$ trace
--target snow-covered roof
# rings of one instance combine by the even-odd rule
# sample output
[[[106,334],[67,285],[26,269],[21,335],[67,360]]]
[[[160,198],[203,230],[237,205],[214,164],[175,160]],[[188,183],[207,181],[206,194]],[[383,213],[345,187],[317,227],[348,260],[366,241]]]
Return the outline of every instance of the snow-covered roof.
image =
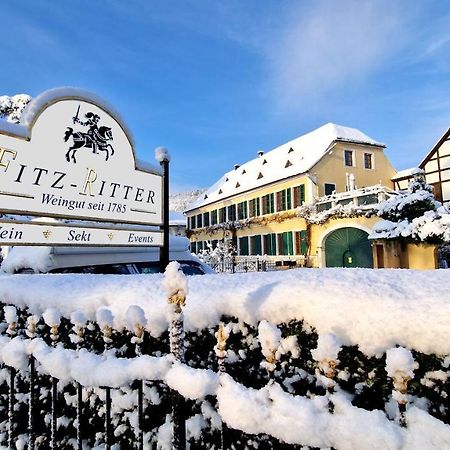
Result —
[[[401,180],[399,179],[409,178],[419,173],[423,173],[423,170],[417,167],[412,167],[414,168],[405,169],[397,172],[391,179],[392,181]]]
[[[214,202],[276,181],[307,172],[325,155],[335,141],[341,141],[385,147],[385,145],[372,139],[359,130],[331,123],[327,123],[321,127],[282,145],[266,153],[259,152],[258,157],[239,166],[224,175],[212,186],[194,202],[187,207],[187,211],[189,211]]]

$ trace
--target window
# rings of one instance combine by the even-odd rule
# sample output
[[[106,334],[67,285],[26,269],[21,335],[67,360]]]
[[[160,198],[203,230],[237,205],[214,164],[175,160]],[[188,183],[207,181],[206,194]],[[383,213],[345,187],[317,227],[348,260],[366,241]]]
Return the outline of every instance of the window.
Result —
[[[231,205],[229,206],[228,207],[228,221],[236,221],[236,205]]]
[[[196,227],[196,225],[195,216],[191,216],[189,219],[189,225],[190,229],[195,229]]]
[[[295,250],[295,254],[299,255],[303,255],[306,256],[308,244],[307,243],[307,239],[306,230],[303,230],[295,232],[295,243],[296,241]]]
[[[365,169],[373,169],[373,154],[371,153],[364,153],[364,165]]]
[[[197,228],[201,228],[203,225],[202,214],[198,214],[200,215],[197,215]]]
[[[266,214],[270,214],[274,213],[274,193],[270,193],[262,197],[262,211],[263,215]]]
[[[295,208],[302,205],[305,201],[305,186],[306,185],[302,184],[293,188],[293,207]]]
[[[244,256],[248,256],[249,254],[249,241],[247,236],[245,237],[243,237],[239,238],[239,255]]]
[[[344,155],[345,165],[348,166],[353,166],[353,151],[351,150],[344,150]]]
[[[248,217],[247,210],[247,202],[245,201],[238,204],[238,219],[240,220],[245,219]]]
[[[224,207],[219,209],[219,223],[225,223],[226,221],[226,207]]]
[[[266,234],[268,235],[264,235],[264,240],[265,254],[274,256],[275,254],[276,256],[276,234]]]
[[[209,212],[207,212],[203,214],[203,223],[205,227],[208,227],[210,224],[210,217]]]
[[[292,232],[283,232],[285,233],[278,234],[278,244],[279,254],[282,255],[292,255],[293,253],[293,237]]]
[[[260,216],[261,212],[260,211],[260,199],[258,198],[256,198],[249,201],[250,218],[251,217]]]
[[[325,196],[332,195],[334,191],[335,193],[336,187],[336,185],[332,183],[325,183],[324,186],[324,190]]]
[[[262,255],[262,247],[261,236],[257,235],[255,236],[250,237],[250,251],[251,255]]]
[[[291,190],[292,189],[288,188],[284,190],[277,193],[277,211],[284,211],[288,210],[292,208],[291,191]],[[279,196],[278,198],[278,194],[282,194]]]
[[[218,222],[218,217],[217,210],[213,210],[212,212],[211,210],[211,225],[216,225]]]

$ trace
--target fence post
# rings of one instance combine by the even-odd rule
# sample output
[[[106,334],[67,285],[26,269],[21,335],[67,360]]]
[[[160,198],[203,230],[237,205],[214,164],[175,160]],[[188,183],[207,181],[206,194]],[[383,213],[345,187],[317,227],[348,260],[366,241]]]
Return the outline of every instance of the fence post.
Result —
[[[215,336],[217,340],[217,344],[214,348],[216,354],[218,358],[218,367],[220,376],[226,373],[225,360],[227,355],[226,344],[229,334],[228,330],[224,327],[223,323],[219,323],[219,328]],[[221,450],[226,450],[228,447],[228,443],[227,439],[228,435],[227,430],[227,425],[222,420],[221,439]]]
[[[8,448],[13,450],[14,446],[14,423],[13,418],[14,414],[15,392],[15,379],[16,371],[12,366],[9,369],[10,374],[9,381],[8,408]],[[3,307],[5,315],[5,319],[8,325],[6,332],[11,338],[16,335],[17,315],[16,307],[10,306]]]
[[[136,357],[140,357],[142,354],[142,350],[141,345],[143,341],[146,326],[147,322],[144,311],[138,305],[131,305],[128,309],[126,313],[127,328],[134,333],[134,335],[131,341],[135,344],[135,353]],[[144,380],[139,380],[137,392],[138,396],[138,431],[139,433],[137,446],[139,450],[144,450],[144,445],[143,421],[144,415],[144,402],[143,393],[145,382]]]
[[[170,262],[166,269],[165,274],[164,284],[168,294],[168,302],[171,307],[170,342],[170,350],[176,361],[180,362],[184,362],[184,328],[182,308],[185,304],[187,289],[187,281],[186,277],[181,270],[178,262]],[[181,394],[173,390],[172,395],[173,440],[172,441],[172,446],[174,450],[185,450],[186,446],[186,429],[185,406],[185,399]]]
[[[86,324],[87,320],[83,313],[79,311],[75,311],[75,312],[71,314],[71,321],[73,324],[72,330],[75,332],[75,336],[76,344],[77,351],[80,351],[82,343],[84,339],[84,328]],[[77,450],[82,450],[83,447],[82,442],[82,416],[83,394],[83,387],[78,381],[76,384],[77,406],[76,416],[77,418],[77,427],[76,431],[77,435]]]
[[[54,376],[51,379],[51,449],[56,450],[57,444],[56,442],[57,438],[57,382],[58,381]],[[50,336],[52,343],[52,347],[55,348],[57,343],[58,337],[58,328],[60,323],[61,317],[59,312],[54,309],[50,308],[44,312],[43,317],[45,322],[50,328]]]
[[[29,434],[28,450],[34,450],[35,446],[35,434],[34,429],[35,425],[34,420],[35,410],[34,412],[35,402],[35,384],[36,374],[35,359],[32,353],[29,358],[29,365],[30,369],[29,374],[29,399],[28,422],[28,436]],[[29,338],[33,340],[36,336],[37,317],[32,315],[27,318],[27,328],[26,333]]]
[[[105,307],[102,307],[97,311],[96,318],[100,328],[103,335],[104,345],[104,352],[108,351],[110,347],[112,333],[113,317],[111,310]],[[111,389],[108,385],[105,388],[105,450],[110,450],[112,442],[111,441],[112,435],[111,412]]]

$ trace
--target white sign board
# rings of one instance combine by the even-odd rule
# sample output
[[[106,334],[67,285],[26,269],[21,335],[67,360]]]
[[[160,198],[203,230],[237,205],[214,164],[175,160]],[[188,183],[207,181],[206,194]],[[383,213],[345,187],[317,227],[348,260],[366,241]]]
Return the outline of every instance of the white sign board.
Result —
[[[40,100],[29,111],[24,124],[19,126],[0,127],[0,212],[89,220],[154,225],[162,225],[163,177],[158,170],[144,170],[137,168],[133,147],[124,125],[103,106],[94,101],[75,94],[69,96],[64,97],[50,96],[46,103]]]
[[[0,221],[0,245],[33,245],[56,246],[151,246],[163,246],[163,236],[161,231],[148,231],[104,228],[98,227],[71,226],[62,224],[30,222]]]

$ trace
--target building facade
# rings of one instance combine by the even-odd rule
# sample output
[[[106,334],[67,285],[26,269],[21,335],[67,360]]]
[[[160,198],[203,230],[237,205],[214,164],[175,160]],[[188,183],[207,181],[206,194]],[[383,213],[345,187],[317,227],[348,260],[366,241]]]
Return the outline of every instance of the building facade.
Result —
[[[433,193],[436,199],[445,205],[450,205],[450,127],[427,154],[419,164],[418,169],[424,172],[426,182],[433,187]],[[417,167],[399,172],[392,178],[396,189],[406,189],[409,183],[417,171]]]
[[[392,178],[396,172],[384,153],[385,146],[355,129],[329,123],[309,133],[266,153],[259,151],[256,158],[241,165],[236,165],[185,211],[188,222],[187,234],[191,241],[191,251],[198,253],[207,248],[213,248],[220,241],[231,240],[238,256],[260,256],[312,266],[343,266],[346,260],[351,267],[355,262],[354,249],[364,243],[366,259],[364,266],[369,267],[373,265],[370,244],[367,237],[375,218],[361,217],[393,187]],[[329,230],[321,223],[331,210],[337,211],[341,218],[333,224],[336,228]],[[336,249],[331,245],[330,232],[340,249],[333,258],[326,256],[327,249],[330,256]],[[342,250],[347,256],[338,254]],[[359,255],[361,261],[365,255]]]

